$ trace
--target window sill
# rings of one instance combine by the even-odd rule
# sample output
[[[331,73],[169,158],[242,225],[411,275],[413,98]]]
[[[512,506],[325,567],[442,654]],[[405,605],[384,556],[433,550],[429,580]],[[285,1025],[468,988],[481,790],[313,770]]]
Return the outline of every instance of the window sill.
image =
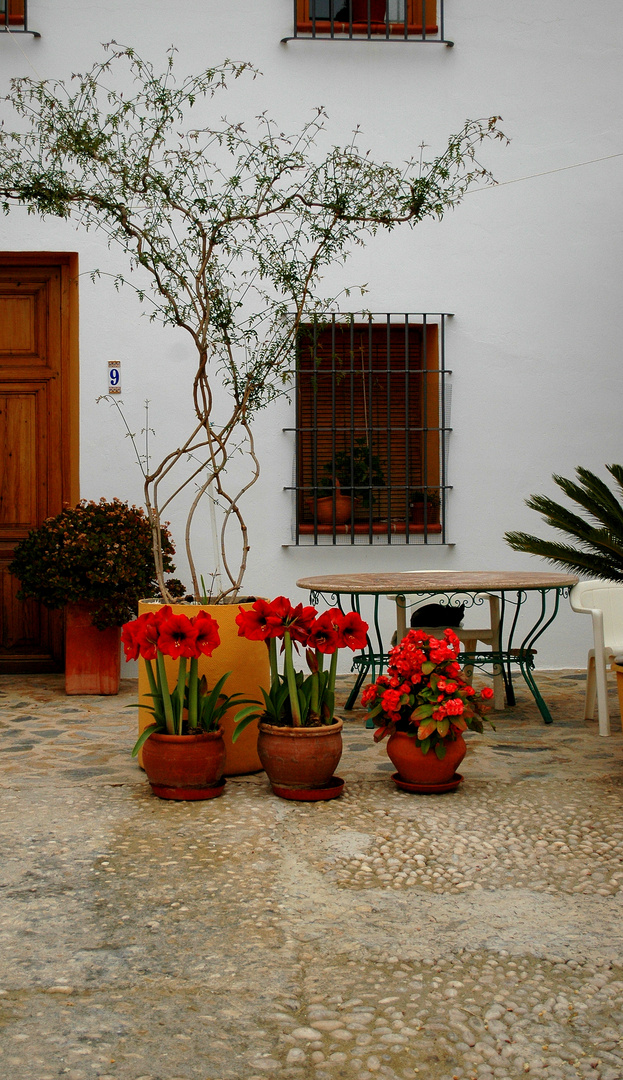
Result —
[[[368,523],[358,522],[354,524],[336,524],[334,529],[332,524],[299,523],[298,530],[300,536],[317,534],[332,536],[334,532],[338,535],[348,535],[367,536],[371,531],[373,535],[401,534],[407,534],[407,522],[396,521],[389,524],[389,529],[387,522],[373,522],[371,528]],[[441,524],[429,524],[425,530],[424,525],[409,523],[409,535],[425,534],[440,534],[442,530]]]
[[[368,22],[352,23],[352,34],[360,36],[386,37],[386,22],[372,22],[368,31]],[[331,22],[327,20],[316,20],[315,23],[304,21],[297,23],[297,33],[303,33],[315,35],[331,35]],[[438,33],[438,24],[427,25],[424,32],[422,25],[412,24],[407,24],[406,31],[408,37],[412,37],[433,36]],[[333,21],[333,33],[342,36],[350,36],[351,27],[349,23]],[[405,36],[405,23],[390,23],[389,28],[390,36]]]

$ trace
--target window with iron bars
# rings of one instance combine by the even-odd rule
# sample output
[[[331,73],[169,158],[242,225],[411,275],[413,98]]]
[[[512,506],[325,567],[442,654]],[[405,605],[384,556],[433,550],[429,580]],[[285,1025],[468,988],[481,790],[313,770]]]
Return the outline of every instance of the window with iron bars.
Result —
[[[373,544],[446,543],[445,514],[447,484],[446,477],[449,395],[444,339],[446,314],[334,315],[301,327],[297,343],[296,398],[296,445],[293,541],[297,544]]]
[[[284,42],[295,39],[350,40],[385,39],[392,42],[400,40],[441,43],[452,47],[453,42],[445,38],[444,17],[444,0],[294,0],[294,29],[292,37],[283,38]]]
[[[27,0],[0,0],[0,32],[5,33],[27,33],[37,37],[41,36],[39,33],[28,28],[28,7]]]

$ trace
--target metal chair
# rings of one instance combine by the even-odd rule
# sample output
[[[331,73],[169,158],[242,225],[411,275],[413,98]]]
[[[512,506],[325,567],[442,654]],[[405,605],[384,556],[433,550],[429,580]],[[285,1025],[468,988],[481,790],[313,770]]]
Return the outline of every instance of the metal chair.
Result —
[[[623,585],[614,582],[587,581],[576,584],[570,591],[569,597],[572,609],[576,612],[590,615],[592,619],[594,647],[588,651],[585,703],[585,717],[592,720],[597,700],[600,736],[609,736],[611,732],[607,693],[606,670],[614,656],[623,652]]]

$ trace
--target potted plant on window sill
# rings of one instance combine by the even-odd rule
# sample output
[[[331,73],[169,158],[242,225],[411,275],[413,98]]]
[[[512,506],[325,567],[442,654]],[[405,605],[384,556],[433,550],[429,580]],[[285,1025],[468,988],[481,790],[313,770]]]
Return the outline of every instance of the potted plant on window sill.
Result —
[[[336,607],[318,616],[315,607],[294,606],[283,595],[270,602],[257,600],[250,611],[241,610],[237,619],[240,635],[252,641],[264,641],[268,647],[271,673],[271,690],[263,692],[264,703],[255,702],[239,712],[234,737],[235,741],[250,722],[259,720],[258,753],[275,794],[285,799],[315,801],[335,798],[342,793],[343,781],[334,775],[342,750],[342,721],[334,716],[335,691],[338,651],[343,646],[355,650],[365,647],[368,627],[355,612],[344,615]],[[300,645],[305,647],[309,676],[295,670],[293,652]],[[283,641],[284,673],[278,671],[277,640]],[[325,656],[331,656],[329,670],[324,669]]]
[[[429,489],[412,492],[409,498],[410,516],[410,523],[417,526],[438,526],[440,519],[440,492],[436,489]]]
[[[332,523],[333,502],[335,505],[335,523],[340,524],[350,521],[354,511],[355,521],[359,518],[368,520],[371,506],[373,510],[378,500],[378,491],[385,486],[385,476],[380,456],[372,450],[365,435],[354,440],[351,447],[336,452],[334,458],[323,465],[323,477],[320,482],[320,489],[328,495],[318,499],[318,520],[322,523]],[[338,518],[338,505],[341,510]],[[323,508],[321,517],[321,503]]]
[[[9,570],[20,582],[19,599],[34,598],[50,609],[65,608],[65,689],[68,694],[117,694],[119,689],[121,625],[135,612],[140,597],[156,586],[151,524],[143,510],[115,498],[110,502],[102,499],[98,502],[82,500],[75,508],[67,508],[31,531],[17,546]],[[174,551],[167,528],[162,527],[163,568],[168,572],[175,569],[171,559]],[[172,578],[168,583],[169,592],[183,592],[185,587]]]
[[[389,735],[387,753],[397,770],[392,778],[397,785],[405,790],[420,793],[435,793],[455,789],[463,778],[456,771],[466,752],[463,732],[469,729],[482,733],[486,707],[484,702],[494,696],[491,687],[482,688],[479,698],[472,686],[466,683],[457,660],[461,645],[455,633],[448,627],[439,639],[417,628],[410,630],[399,645],[390,650],[388,670],[364,691],[362,701],[377,729],[373,737],[377,742]]]

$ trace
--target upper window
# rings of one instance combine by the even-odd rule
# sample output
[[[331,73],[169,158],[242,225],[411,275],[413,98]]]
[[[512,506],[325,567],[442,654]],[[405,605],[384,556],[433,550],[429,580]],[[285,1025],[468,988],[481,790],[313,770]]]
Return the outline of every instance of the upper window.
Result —
[[[444,37],[443,20],[443,0],[295,0],[295,22],[294,37],[330,39],[371,39],[436,41],[451,45]]]
[[[443,343],[444,315],[375,316],[333,315],[326,322],[303,326],[298,339],[296,413],[295,543],[445,543],[446,438],[447,393]]]
[[[39,33],[28,29],[27,0],[0,0],[0,32],[23,33],[29,33],[36,37],[40,37]]]

